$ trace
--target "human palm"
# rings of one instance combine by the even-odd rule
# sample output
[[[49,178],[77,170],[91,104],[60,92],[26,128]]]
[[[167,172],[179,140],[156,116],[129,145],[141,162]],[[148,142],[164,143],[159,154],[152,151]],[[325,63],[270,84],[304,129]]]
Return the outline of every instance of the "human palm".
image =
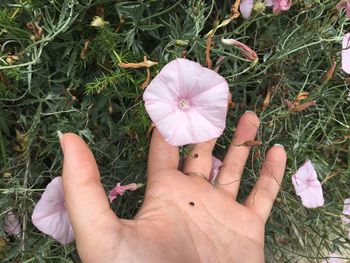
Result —
[[[63,182],[66,199],[66,203],[76,238],[79,254],[84,262],[264,262],[264,227],[283,176],[286,158],[283,147],[274,146],[268,152],[257,183],[243,205],[235,201],[239,187],[239,183],[250,148],[239,145],[248,140],[253,140],[257,131],[259,121],[254,113],[249,112],[244,114],[239,122],[233,141],[225,157],[216,182],[211,185],[207,180],[210,173],[212,161],[212,150],[215,145],[215,140],[195,145],[183,165],[184,174],[178,170],[179,156],[178,149],[166,143],[157,130],[154,131],[151,143],[149,158],[146,193],[143,205],[133,220],[118,219],[110,207],[103,188],[100,183],[98,169],[92,154],[86,145],[79,137],[72,134],[65,134],[61,141],[64,154]]]

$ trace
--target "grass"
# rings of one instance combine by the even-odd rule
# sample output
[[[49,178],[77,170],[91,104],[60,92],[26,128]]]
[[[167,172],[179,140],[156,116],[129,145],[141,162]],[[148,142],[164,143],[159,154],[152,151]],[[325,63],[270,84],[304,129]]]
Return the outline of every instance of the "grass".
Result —
[[[163,0],[129,1],[54,0],[3,0],[0,4],[0,193],[0,261],[5,262],[80,262],[75,245],[62,246],[36,229],[30,221],[31,213],[44,188],[53,177],[60,176],[62,156],[55,131],[76,132],[88,142],[98,162],[104,186],[109,191],[116,183],[144,182],[149,141],[146,135],[151,123],[143,107],[141,86],[146,78],[145,69],[123,69],[118,66],[119,62],[142,62],[144,55],[160,63],[151,69],[152,78],[169,61],[186,53],[188,58],[205,64],[206,34],[221,21],[229,17],[231,1],[167,1]],[[214,64],[221,56],[225,57],[219,71],[228,81],[235,106],[228,111],[227,127],[214,152],[215,156],[222,157],[229,144],[239,116],[247,109],[256,111],[262,122],[258,135],[263,144],[255,148],[246,168],[239,198],[243,199],[256,181],[266,150],[275,143],[284,144],[288,154],[287,170],[282,188],[266,227],[266,254],[268,262],[321,262],[323,257],[334,251],[346,251],[342,255],[350,260],[350,240],[346,238],[348,230],[341,224],[340,217],[344,199],[349,198],[350,180],[350,109],[349,92],[350,78],[341,69],[341,41],[344,34],[350,31],[350,23],[343,12],[339,13],[335,8],[338,0],[294,0],[291,10],[274,15],[270,9],[255,13],[247,20],[239,18],[216,30],[210,55]],[[291,176],[307,158],[312,161],[322,182],[326,201],[324,207],[311,210],[303,207],[291,184]],[[112,206],[119,217],[132,218],[143,199],[143,190],[124,194]],[[9,209],[13,209],[20,217],[24,232],[19,239],[7,236],[3,231],[2,220]],[[248,62],[237,49],[221,44],[221,38],[235,38],[248,45],[258,53],[259,64]],[[300,112],[291,112],[284,103],[285,98],[292,101],[302,91],[310,92],[307,100],[315,100],[317,105]],[[35,33],[25,25],[34,21],[45,30],[34,45],[31,36]],[[89,26],[94,16],[101,14],[110,23],[101,29]],[[20,59],[7,67],[4,61],[9,53]],[[334,74],[328,81],[324,78],[334,62],[338,62]],[[265,110],[262,106],[268,92],[272,95]],[[80,55],[87,40],[90,44],[82,59]]]

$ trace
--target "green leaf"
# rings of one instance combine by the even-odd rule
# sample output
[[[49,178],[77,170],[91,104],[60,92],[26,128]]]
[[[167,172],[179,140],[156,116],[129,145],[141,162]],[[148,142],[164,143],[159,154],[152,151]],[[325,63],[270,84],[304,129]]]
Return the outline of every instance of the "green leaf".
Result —
[[[148,31],[157,29],[161,27],[163,27],[163,25],[161,24],[150,24],[146,25],[139,25],[138,28],[143,31]]]

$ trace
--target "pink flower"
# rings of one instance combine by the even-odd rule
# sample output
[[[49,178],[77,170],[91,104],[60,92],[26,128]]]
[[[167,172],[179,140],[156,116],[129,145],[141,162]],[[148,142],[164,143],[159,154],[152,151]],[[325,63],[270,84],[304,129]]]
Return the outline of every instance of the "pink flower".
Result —
[[[346,73],[350,74],[350,33],[348,33],[343,37],[342,46],[342,68]]]
[[[254,0],[241,0],[240,6],[240,10],[242,17],[247,18],[248,18],[252,15],[251,14],[254,4]]]
[[[349,19],[350,17],[350,0],[341,0],[336,6],[337,9],[340,10],[344,8],[346,9],[346,15]]]
[[[222,164],[222,162],[220,160],[213,156],[212,159],[212,166],[211,173],[209,177],[209,182],[213,183],[217,176],[219,172],[219,169]]]
[[[20,224],[18,216],[11,211],[9,211],[6,216],[5,219],[4,231],[15,236],[19,236],[22,230],[21,229],[21,224]]]
[[[67,210],[65,206],[65,202],[62,183],[62,177],[55,177],[47,186],[39,201],[36,205],[33,212],[32,217],[32,221],[35,226],[41,231],[46,234],[51,236],[55,239],[62,244],[67,244],[74,240],[74,235],[72,227],[69,219]]]
[[[350,216],[350,198],[348,198],[344,200],[343,215],[341,217],[342,221],[347,224],[350,224],[350,219],[346,216]]]
[[[187,144],[198,143],[219,137],[222,133],[225,127],[227,109],[229,93],[227,81],[214,71],[203,67],[198,63],[186,59],[178,58],[164,66],[160,73],[156,76],[147,88],[143,95],[146,109],[151,119],[167,142],[173,145],[179,146]]]
[[[221,42],[227,45],[232,45],[238,47],[244,55],[248,60],[253,61],[257,59],[258,57],[255,51],[254,51],[248,46],[244,44],[237,40],[233,39],[222,39]]]
[[[285,11],[290,9],[292,2],[292,0],[265,0],[265,5],[268,6],[273,6],[273,12],[276,13],[280,13],[281,11]]]
[[[133,183],[123,186],[122,187],[120,183],[116,183],[118,184],[110,191],[108,196],[110,203],[116,198],[120,195],[123,195],[125,191],[130,190],[134,191],[135,190],[139,188],[142,184],[139,185],[135,183]]]
[[[324,201],[322,187],[320,183],[317,178],[317,174],[310,160],[307,160],[304,165],[300,167],[297,171],[292,177],[292,182],[294,186],[297,195],[301,197],[302,202],[305,207],[310,208],[314,208],[319,207],[324,205]]]

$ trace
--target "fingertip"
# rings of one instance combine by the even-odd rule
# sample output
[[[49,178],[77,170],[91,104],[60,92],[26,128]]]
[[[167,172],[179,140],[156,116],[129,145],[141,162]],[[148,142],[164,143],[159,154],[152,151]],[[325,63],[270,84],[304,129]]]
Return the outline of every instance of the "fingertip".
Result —
[[[243,115],[242,114],[241,120],[247,121],[249,123],[254,127],[258,128],[260,124],[260,120],[256,113],[252,111],[247,110]]]
[[[83,184],[89,181],[94,180],[99,180],[99,173],[95,159],[87,144],[85,142],[81,137],[73,133],[65,133],[61,138],[61,143],[64,156],[63,169],[63,184],[66,185],[67,179],[70,183],[69,185]]]
[[[283,145],[279,144],[276,143],[268,152],[267,154],[267,158],[271,160],[270,161],[278,162],[282,162],[285,163],[287,158],[287,155],[285,149]]]

